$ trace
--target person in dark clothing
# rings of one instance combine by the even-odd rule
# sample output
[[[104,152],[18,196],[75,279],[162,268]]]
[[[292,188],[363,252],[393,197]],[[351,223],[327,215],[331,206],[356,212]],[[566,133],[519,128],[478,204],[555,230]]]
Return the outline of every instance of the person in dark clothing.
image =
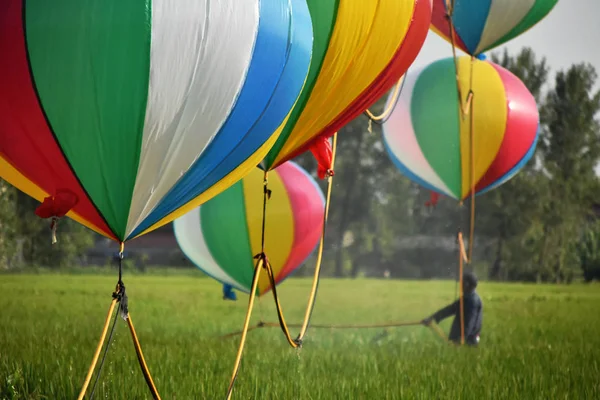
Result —
[[[465,343],[469,345],[477,345],[479,342],[479,335],[482,327],[483,307],[481,299],[475,290],[477,286],[477,277],[472,273],[468,272],[463,274],[464,323],[464,331]],[[448,339],[453,342],[459,344],[461,339],[460,312],[460,299],[453,303],[439,310],[435,313],[421,322],[425,325],[429,325],[433,321],[438,322],[450,316],[454,315],[454,319],[451,328]]]

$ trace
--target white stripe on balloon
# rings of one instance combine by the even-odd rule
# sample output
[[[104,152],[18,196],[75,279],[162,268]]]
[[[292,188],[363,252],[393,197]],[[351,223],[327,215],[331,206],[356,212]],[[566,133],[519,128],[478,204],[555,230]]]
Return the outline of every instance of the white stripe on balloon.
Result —
[[[259,0],[152,0],[152,9],[150,81],[139,167],[127,224],[126,238],[147,217],[168,191],[193,164],[225,122],[233,107],[244,82],[252,56],[259,23]]]

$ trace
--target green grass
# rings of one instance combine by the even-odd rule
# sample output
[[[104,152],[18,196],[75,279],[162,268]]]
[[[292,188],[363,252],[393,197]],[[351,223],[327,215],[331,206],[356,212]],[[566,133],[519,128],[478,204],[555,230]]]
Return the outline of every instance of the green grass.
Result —
[[[389,336],[378,342],[372,342],[382,329],[344,330],[310,329],[302,351],[290,349],[278,328],[251,331],[233,399],[600,399],[600,286],[554,286],[481,283],[478,290],[484,301],[485,312],[481,346],[477,349],[448,347],[428,329],[420,326],[391,329]],[[0,399],[76,399],[88,368],[110,301],[115,279],[111,276],[43,274],[0,275]],[[240,338],[222,339],[218,336],[241,328],[248,297],[240,294],[238,302],[222,302],[219,284],[209,279],[175,274],[171,276],[125,275],[131,313],[150,368],[163,399],[223,399]],[[453,282],[418,282],[326,279],[322,281],[313,323],[372,323],[421,319],[454,298]],[[150,399],[124,321],[119,321],[99,385],[98,399]],[[303,315],[310,280],[290,279],[281,286],[280,293],[288,322],[298,322]],[[256,307],[254,321],[262,314],[265,320],[276,321],[270,293]],[[441,324],[446,331],[451,321]]]

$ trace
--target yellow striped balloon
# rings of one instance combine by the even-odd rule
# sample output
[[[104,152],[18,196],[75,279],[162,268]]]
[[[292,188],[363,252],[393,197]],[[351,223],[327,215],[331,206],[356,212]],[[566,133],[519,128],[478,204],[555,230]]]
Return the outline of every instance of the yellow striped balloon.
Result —
[[[248,293],[251,288],[254,270],[254,256],[261,252],[263,200],[263,173],[256,168],[243,179],[205,204],[174,221],[175,234],[179,245],[186,256],[199,268],[214,279]],[[269,187],[272,191],[266,214],[265,251],[273,268],[277,285],[308,258],[318,243],[323,228],[324,197],[316,181],[304,170],[293,162],[286,162],[269,174]],[[269,291],[270,285],[267,273],[260,277],[257,295],[261,295]]]

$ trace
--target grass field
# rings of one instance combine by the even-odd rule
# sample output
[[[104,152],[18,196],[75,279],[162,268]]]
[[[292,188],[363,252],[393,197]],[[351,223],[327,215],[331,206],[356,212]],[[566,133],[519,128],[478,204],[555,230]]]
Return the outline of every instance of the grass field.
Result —
[[[381,329],[345,330],[310,329],[302,351],[290,349],[278,328],[268,328],[251,332],[233,399],[600,399],[600,286],[564,286],[481,284],[478,290],[484,302],[485,313],[481,347],[474,349],[450,347],[428,329],[420,326],[391,329],[387,338],[374,342]],[[30,275],[0,275],[0,399],[76,399],[98,339],[115,284],[114,276],[34,274]],[[223,399],[240,338],[222,339],[218,336],[241,328],[247,297],[240,294],[237,302],[221,301],[220,284],[206,278],[177,275],[167,276],[125,276],[131,312],[148,364],[163,399]],[[454,282],[416,282],[365,280],[322,280],[313,323],[373,323],[420,319],[454,298]],[[119,321],[95,399],[145,399],[149,397],[125,323]],[[302,316],[310,281],[291,278],[279,289],[288,322],[298,322]],[[277,321],[269,294],[256,309],[254,320]],[[448,331],[450,319],[440,325]]]

